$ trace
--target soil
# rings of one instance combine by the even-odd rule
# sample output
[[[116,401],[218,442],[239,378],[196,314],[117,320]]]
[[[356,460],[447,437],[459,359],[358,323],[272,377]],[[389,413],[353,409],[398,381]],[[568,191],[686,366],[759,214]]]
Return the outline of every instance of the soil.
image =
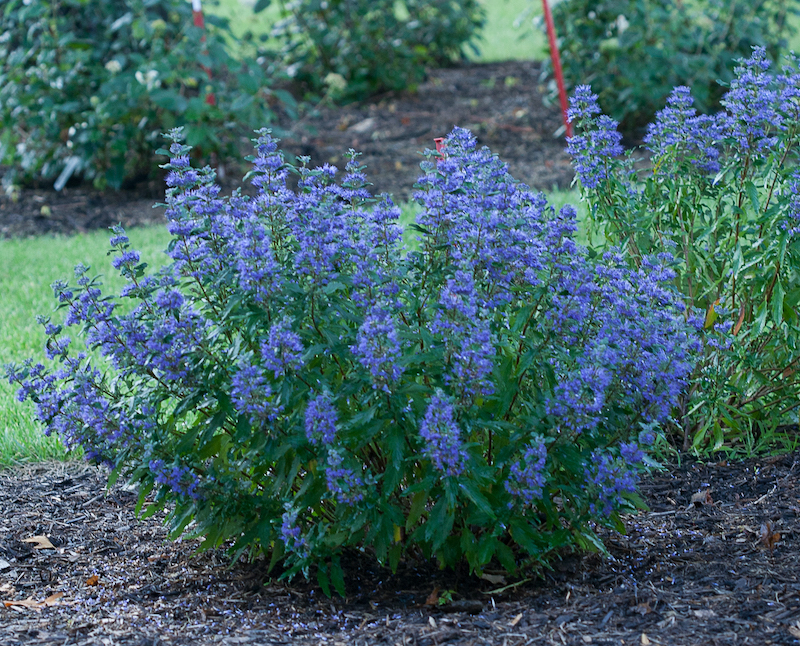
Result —
[[[481,145],[486,145],[508,163],[513,176],[531,186],[543,190],[568,187],[573,176],[563,137],[554,136],[562,125],[559,107],[545,105],[539,83],[540,67],[538,63],[517,61],[503,63],[477,64],[432,71],[416,93],[390,94],[345,107],[317,106],[293,122],[284,117],[274,126],[289,160],[298,155],[309,155],[313,166],[329,163],[343,167],[343,153],[352,148],[359,151],[375,193],[391,193],[398,202],[407,200],[420,173],[421,152],[434,146],[434,138],[447,135],[455,125],[470,128]],[[23,189],[16,200],[0,195],[0,237],[32,236],[44,233],[68,234],[120,224],[128,227],[162,221],[162,210],[152,208],[154,203],[163,200],[163,183],[149,180],[125,191],[100,193],[84,186],[69,186],[58,193],[48,187]],[[227,163],[223,186],[228,191],[244,174],[237,164]],[[251,154],[251,145],[246,138],[242,143],[242,156]]]
[[[439,571],[431,564],[401,567],[395,575],[362,558],[345,558],[347,597],[326,598],[317,587],[298,578],[290,584],[270,578],[262,562],[232,564],[223,551],[196,552],[196,540],[169,541],[161,514],[138,520],[134,512],[137,494],[120,484],[105,490],[106,472],[83,463],[38,464],[0,472],[0,643],[6,645],[147,646],[191,644],[328,645],[455,645],[712,644],[800,644],[800,530],[800,453],[736,463],[683,462],[649,476],[641,485],[650,510],[626,517],[627,534],[603,531],[609,555],[566,555],[541,577],[515,579],[490,570],[483,579]]]
[[[800,453],[741,462],[708,464],[686,461],[651,475],[641,485],[650,509],[625,518],[627,534],[602,531],[609,555],[566,555],[541,577],[514,578],[489,570],[484,578],[438,571],[432,564],[407,565],[393,574],[364,559],[347,557],[347,598],[326,598],[315,585],[297,579],[289,584],[271,578],[261,562],[231,564],[223,550],[197,553],[195,540],[169,541],[162,514],[145,519],[135,516],[136,493],[119,484],[105,489],[107,474],[99,468],[76,462],[31,465],[0,471],[0,643],[4,645],[133,646],[236,644],[412,645],[417,646],[488,644],[515,646],[542,644],[800,644],[800,467]],[[512,175],[536,188],[566,187],[573,178],[562,140],[553,135],[560,127],[559,110],[542,103],[538,64],[516,61],[433,71],[416,94],[389,95],[342,108],[319,107],[297,122],[280,124],[287,153],[312,156],[312,164],[341,163],[342,150],[359,149],[375,189],[406,200],[418,175],[419,153],[456,125],[470,127],[480,141],[509,163]],[[24,189],[16,202],[0,196],[0,237],[79,232],[121,223],[128,227],[162,220],[161,212],[150,207],[164,195],[157,181],[117,193],[99,193],[78,185],[57,193],[48,189]]]

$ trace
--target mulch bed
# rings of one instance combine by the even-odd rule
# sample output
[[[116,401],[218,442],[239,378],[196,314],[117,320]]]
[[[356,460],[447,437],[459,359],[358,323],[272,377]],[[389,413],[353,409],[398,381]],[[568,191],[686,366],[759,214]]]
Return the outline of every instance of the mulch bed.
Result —
[[[284,116],[274,125],[290,161],[297,155],[310,155],[312,166],[328,163],[343,167],[343,153],[352,148],[359,151],[374,193],[391,193],[397,201],[407,201],[420,174],[421,151],[434,147],[434,138],[447,135],[455,125],[471,128],[480,145],[487,145],[507,163],[513,176],[537,189],[567,188],[573,176],[563,137],[554,136],[561,126],[559,107],[544,105],[539,79],[539,63],[515,61],[503,63],[477,64],[432,71],[416,93],[391,94],[343,107],[310,107],[298,121],[291,122]],[[0,192],[0,238],[52,234],[68,234],[106,228],[119,223],[129,227],[163,221],[163,209],[152,209],[153,203],[163,201],[164,189],[162,182],[151,180],[120,192],[100,193],[84,186],[70,186],[57,193],[48,184],[23,190],[15,202]],[[227,191],[240,184],[245,169],[228,165],[223,187]],[[247,137],[242,142],[242,156],[252,154],[252,145]]]
[[[800,644],[800,578],[798,518],[800,511],[800,453],[736,463],[683,462],[651,476],[641,486],[651,510],[626,517],[627,534],[603,533],[611,555],[567,555],[541,578],[514,580],[491,570],[485,580],[459,573],[441,572],[429,564],[402,567],[395,575],[361,559],[347,561],[347,598],[326,598],[317,587],[300,579],[289,584],[269,578],[262,562],[230,564],[223,550],[196,554],[196,540],[168,541],[162,514],[141,521],[134,514],[136,493],[119,484],[106,491],[104,470],[81,463],[41,464],[0,471],[0,642],[6,646],[51,644],[83,646],[96,645],[222,644],[439,645],[497,644],[508,646],[535,644]],[[431,604],[448,590],[454,602],[444,605]]]

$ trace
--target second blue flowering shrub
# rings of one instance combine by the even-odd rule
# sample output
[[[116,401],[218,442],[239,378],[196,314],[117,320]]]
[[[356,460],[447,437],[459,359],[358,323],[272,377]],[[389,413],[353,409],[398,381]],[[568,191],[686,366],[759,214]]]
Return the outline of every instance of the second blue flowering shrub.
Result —
[[[189,528],[209,547],[231,542],[236,550],[266,551],[288,576],[314,568],[324,589],[344,590],[339,555],[344,548],[360,548],[393,568],[405,557],[435,558],[444,567],[465,561],[478,572],[494,559],[506,568],[543,564],[564,548],[600,548],[594,524],[620,525],[618,511],[639,504],[634,480],[657,425],[666,419],[692,368],[695,333],[666,283],[674,277],[667,257],[647,258],[633,270],[614,252],[593,261],[573,240],[576,212],[568,206],[556,214],[542,196],[513,181],[505,166],[466,131],[455,129],[447,139],[444,158],[428,158],[419,185],[418,247],[403,249],[397,209],[386,196],[373,201],[354,155],[340,184],[332,167],[292,169],[266,131],[259,137],[250,178],[258,194],[221,197],[212,170],[189,167],[188,147],[172,143],[167,204],[171,265],[149,275],[121,231],[111,239],[115,266],[130,282],[118,298],[104,297],[85,267],[77,267],[75,284],[57,283],[54,291],[66,315],[62,325],[44,319],[53,369],[30,363],[9,368],[10,377],[35,404],[46,427],[155,494],[156,507],[171,504],[174,534]],[[66,327],[76,327],[106,363],[70,351]],[[292,170],[301,174],[297,192],[288,190],[285,179]]]
[[[697,114],[690,87],[675,87],[664,109],[659,112],[645,139],[649,163],[634,165],[632,157],[622,157],[621,137],[614,120],[603,114],[589,86],[578,87],[569,113],[579,133],[568,142],[584,201],[607,244],[623,247],[635,266],[648,254],[669,251],[677,257],[675,286],[680,290],[688,309],[698,313],[705,343],[703,356],[680,403],[683,450],[728,447],[770,435],[775,428],[798,424],[799,393],[800,295],[800,166],[800,64],[794,55],[780,71],[773,70],[765,48],[754,48],[751,58],[741,61],[721,102],[725,109],[713,115]]]

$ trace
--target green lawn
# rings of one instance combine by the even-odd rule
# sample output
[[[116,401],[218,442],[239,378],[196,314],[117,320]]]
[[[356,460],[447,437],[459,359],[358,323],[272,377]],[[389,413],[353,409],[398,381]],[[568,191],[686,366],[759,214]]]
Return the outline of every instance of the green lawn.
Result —
[[[103,274],[105,283],[113,290],[118,290],[124,282],[115,272],[107,254],[109,232],[101,231],[89,234],[66,237],[43,237],[24,239],[0,240],[0,302],[4,303],[0,311],[0,366],[10,362],[20,362],[29,357],[43,358],[43,330],[35,321],[36,314],[51,315],[56,304],[48,285],[59,279],[71,278],[74,265],[81,262],[92,267],[92,275]],[[63,457],[65,451],[55,438],[46,438],[34,418],[31,403],[21,404],[15,400],[15,389],[4,378],[0,383],[0,464],[8,464],[21,461]],[[168,235],[164,227],[133,229],[129,234],[133,246],[141,251],[144,260],[154,265],[163,264],[161,251],[166,247]]]

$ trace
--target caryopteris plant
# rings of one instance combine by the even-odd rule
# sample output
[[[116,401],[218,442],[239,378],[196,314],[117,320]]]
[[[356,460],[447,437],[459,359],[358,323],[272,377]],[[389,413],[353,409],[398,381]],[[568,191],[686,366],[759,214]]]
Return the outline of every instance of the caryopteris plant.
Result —
[[[589,203],[591,217],[612,245],[622,245],[635,266],[642,266],[646,255],[668,251],[677,257],[675,286],[683,293],[688,310],[699,310],[705,333],[705,354],[691,378],[691,387],[682,400],[684,448],[720,447],[757,432],[796,422],[800,396],[800,358],[798,312],[800,301],[800,171],[796,165],[800,135],[800,74],[795,57],[781,74],[773,74],[764,50],[756,47],[750,59],[742,61],[722,103],[726,110],[712,116],[695,113],[690,88],[677,87],[649,130],[646,142],[650,164],[634,168],[630,157],[620,158],[620,139],[613,120],[600,114],[595,97],[585,85],[576,92],[571,113],[580,133],[570,141],[583,198]]]
[[[564,548],[602,548],[593,528],[598,524],[620,526],[618,511],[639,504],[634,479],[659,423],[669,415],[692,370],[696,334],[670,288],[674,274],[666,257],[644,258],[635,270],[614,252],[593,261],[573,240],[576,213],[568,206],[556,214],[543,197],[513,180],[503,163],[460,128],[447,137],[444,157],[430,155],[419,183],[418,251],[403,249],[397,209],[386,196],[372,199],[354,153],[340,184],[334,168],[291,168],[266,130],[259,135],[250,178],[257,195],[221,197],[211,169],[191,169],[188,149],[173,135],[166,207],[172,263],[150,275],[120,231],[111,240],[115,267],[130,281],[119,297],[104,297],[85,267],[77,267],[75,285],[53,285],[66,317],[61,325],[44,320],[53,368],[29,364],[8,369],[23,397],[33,400],[46,427],[140,485],[144,496],[153,491],[156,507],[171,505],[172,530],[205,536],[204,546],[232,545],[235,551],[267,552],[288,576],[314,568],[322,588],[343,591],[340,551],[358,547],[394,569],[403,558],[434,558],[445,568],[465,562],[477,573],[494,559],[508,569],[543,564]],[[72,352],[63,330],[72,326],[105,361]],[[290,171],[300,173],[297,192],[285,186]]]

